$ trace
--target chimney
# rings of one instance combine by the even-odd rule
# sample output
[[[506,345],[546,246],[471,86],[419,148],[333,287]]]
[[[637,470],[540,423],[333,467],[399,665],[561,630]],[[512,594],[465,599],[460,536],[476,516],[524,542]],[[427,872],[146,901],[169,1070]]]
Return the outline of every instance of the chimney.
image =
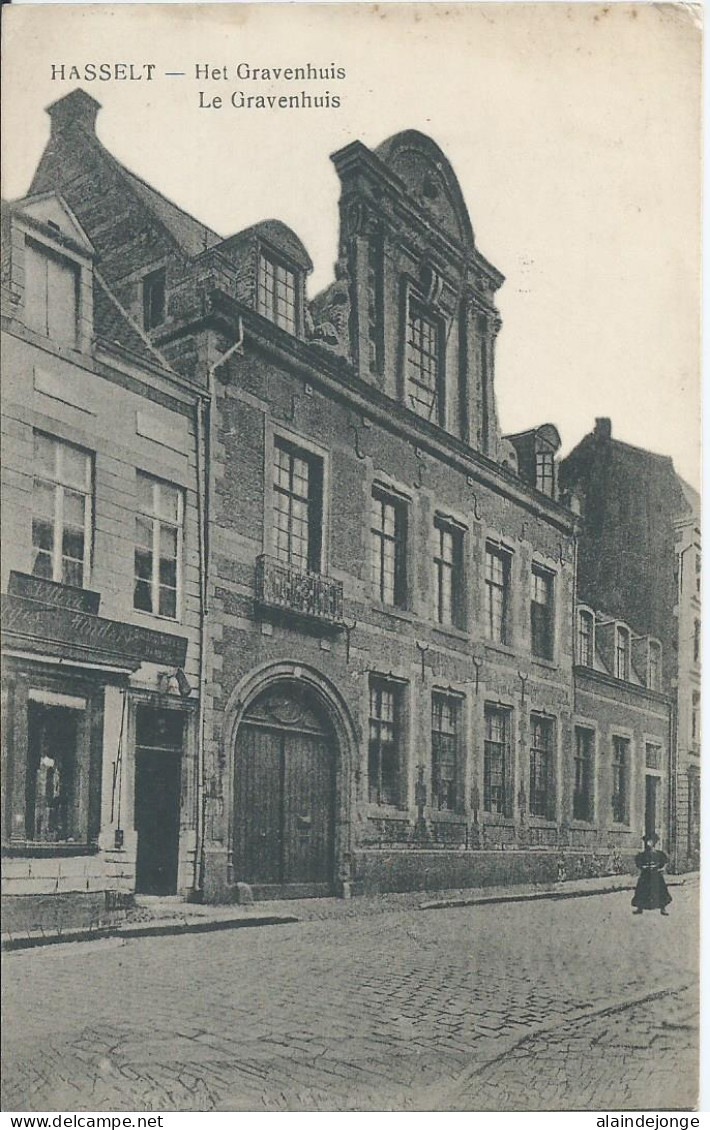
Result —
[[[596,438],[602,441],[610,440],[612,436],[612,426],[610,418],[596,418],[594,434]]]
[[[53,136],[72,125],[79,125],[89,132],[95,132],[95,120],[101,104],[82,89],[77,88],[47,107],[47,112],[51,119],[51,132]]]

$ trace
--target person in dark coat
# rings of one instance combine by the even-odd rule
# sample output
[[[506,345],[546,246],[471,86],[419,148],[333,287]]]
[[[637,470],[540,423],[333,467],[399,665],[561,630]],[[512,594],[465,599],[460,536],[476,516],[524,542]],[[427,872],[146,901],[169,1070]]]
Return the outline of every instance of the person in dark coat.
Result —
[[[661,870],[668,864],[668,856],[661,850],[656,848],[659,836],[652,834],[644,838],[644,851],[636,855],[635,862],[640,871],[632,902],[635,914],[642,914],[644,910],[660,909],[661,915],[668,916],[667,906],[672,900]]]

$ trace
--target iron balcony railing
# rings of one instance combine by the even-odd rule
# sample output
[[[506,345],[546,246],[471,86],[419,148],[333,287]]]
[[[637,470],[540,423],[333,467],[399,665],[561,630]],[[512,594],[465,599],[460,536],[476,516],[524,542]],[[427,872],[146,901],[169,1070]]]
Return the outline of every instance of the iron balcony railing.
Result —
[[[256,600],[261,607],[289,613],[338,628],[343,627],[343,586],[341,582],[317,573],[308,572],[261,554],[256,561]]]

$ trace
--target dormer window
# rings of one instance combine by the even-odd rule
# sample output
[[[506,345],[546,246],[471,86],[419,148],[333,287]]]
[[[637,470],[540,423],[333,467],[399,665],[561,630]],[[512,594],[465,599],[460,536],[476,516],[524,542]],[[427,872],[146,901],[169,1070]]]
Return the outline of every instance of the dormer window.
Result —
[[[298,324],[297,297],[298,292],[296,272],[261,249],[259,256],[257,294],[257,308],[259,313],[282,328],[293,334],[297,334]]]
[[[616,678],[629,682],[630,664],[630,642],[629,633],[626,628],[619,626],[616,630],[615,669]]]
[[[557,498],[557,478],[556,455],[561,445],[559,433],[554,425],[548,423],[527,431],[504,437],[513,447],[517,455],[519,476],[539,492],[553,499]]]
[[[594,663],[594,616],[591,611],[585,609],[578,611],[577,630],[577,663],[582,666],[593,667]]]
[[[438,422],[441,414],[441,379],[441,345],[439,325],[427,315],[419,302],[410,299],[407,327],[405,366],[405,392],[406,404],[418,415],[426,419]]]
[[[551,497],[554,497],[554,456],[552,452],[546,451],[538,451],[536,454],[536,486],[539,491]]]
[[[48,338],[57,344],[73,348],[78,348],[79,268],[73,261],[28,238],[25,244],[25,323],[28,328]]]
[[[148,274],[143,280],[143,319],[144,329],[149,330],[156,328],[164,323],[166,316],[166,278],[164,268]]]
[[[656,641],[650,640],[648,650],[647,679],[647,685],[649,689],[656,691],[660,691],[661,687],[661,645]]]

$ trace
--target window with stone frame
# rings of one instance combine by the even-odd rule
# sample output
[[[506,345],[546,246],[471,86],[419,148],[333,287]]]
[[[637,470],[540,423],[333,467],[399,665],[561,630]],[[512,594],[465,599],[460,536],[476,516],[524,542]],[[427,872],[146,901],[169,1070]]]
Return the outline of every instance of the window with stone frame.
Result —
[[[488,544],[486,548],[485,563],[485,621],[484,626],[486,638],[492,642],[505,644],[509,643],[509,611],[510,589],[511,555],[495,546]]]
[[[165,269],[161,268],[145,276],[142,281],[143,313],[143,321],[144,329],[151,330],[163,324],[166,317],[166,276]]]
[[[621,680],[629,681],[630,671],[630,635],[628,630],[624,627],[618,626],[616,630],[615,653],[615,677]]]
[[[692,692],[691,713],[691,742],[695,746],[700,744],[701,725],[700,724],[700,693],[696,691]]]
[[[402,689],[401,685],[373,675],[369,683],[369,738],[368,761],[368,794],[371,804],[400,806],[402,799],[401,770],[400,764],[402,753],[401,715]]]
[[[298,281],[296,271],[263,249],[259,253],[257,288],[257,309],[259,313],[290,333],[297,334],[299,326],[298,305]]]
[[[693,641],[693,661],[696,665],[700,663],[701,651],[701,621],[697,618],[694,622]]]
[[[407,504],[402,500],[375,486],[372,493],[370,541],[371,575],[377,599],[385,604],[405,609],[407,603],[407,583],[406,564],[407,542]]]
[[[405,400],[407,405],[419,416],[438,423],[442,408],[442,361],[441,335],[439,323],[427,315],[422,304],[410,297],[408,314],[405,359]]]
[[[435,594],[436,608],[436,618],[440,624],[463,627],[463,531],[451,522],[438,515],[434,522],[436,543],[434,561],[436,590]]]
[[[138,511],[135,522],[134,579],[134,608],[173,620],[178,619],[180,602],[184,496],[182,489],[140,471],[137,475]]]
[[[431,751],[432,762],[431,773],[432,808],[444,811],[455,811],[460,803],[459,788],[462,701],[460,697],[435,691],[432,696]]]
[[[575,732],[574,776],[573,789],[573,819],[582,821],[589,822],[593,820],[593,788],[594,772],[595,732],[591,728],[576,726]]]
[[[382,373],[384,348],[384,267],[383,244],[380,236],[374,235],[368,239],[367,260],[368,329],[369,365],[370,371],[376,374]]]
[[[529,810],[531,815],[548,818],[553,817],[554,799],[554,757],[553,740],[554,732],[553,719],[532,713],[530,721],[529,782]]]
[[[645,760],[646,768],[654,770],[662,770],[662,747],[659,743],[646,742],[645,747]]]
[[[657,641],[650,640],[648,647],[647,684],[649,689],[660,692],[661,686],[661,646]]]
[[[547,569],[533,565],[531,573],[531,649],[534,656],[549,660],[553,659],[554,599],[554,585],[553,576]]]
[[[78,447],[38,431],[34,435],[34,469],[32,503],[32,517],[33,575],[77,587],[84,587],[89,579],[92,533],[92,498],[93,456]]]
[[[594,663],[594,614],[587,610],[579,610],[577,621],[577,663],[582,666],[593,667]]]
[[[630,748],[630,739],[615,734],[612,739],[612,793],[611,798],[612,818],[615,823],[627,825],[629,821]]]
[[[78,264],[33,240],[25,239],[25,256],[24,319],[29,328],[60,345],[77,348],[79,333],[79,291],[80,269]]]
[[[322,564],[323,516],[323,459],[279,437],[274,444],[274,474],[272,499],[273,511],[273,553],[277,561],[305,572],[320,573]]]
[[[551,497],[555,496],[555,465],[554,454],[548,451],[538,450],[536,453],[536,486],[539,491]]]
[[[509,814],[510,804],[510,758],[511,710],[486,703],[484,709],[484,725],[485,729],[484,752],[484,781],[483,808],[486,813]]]

